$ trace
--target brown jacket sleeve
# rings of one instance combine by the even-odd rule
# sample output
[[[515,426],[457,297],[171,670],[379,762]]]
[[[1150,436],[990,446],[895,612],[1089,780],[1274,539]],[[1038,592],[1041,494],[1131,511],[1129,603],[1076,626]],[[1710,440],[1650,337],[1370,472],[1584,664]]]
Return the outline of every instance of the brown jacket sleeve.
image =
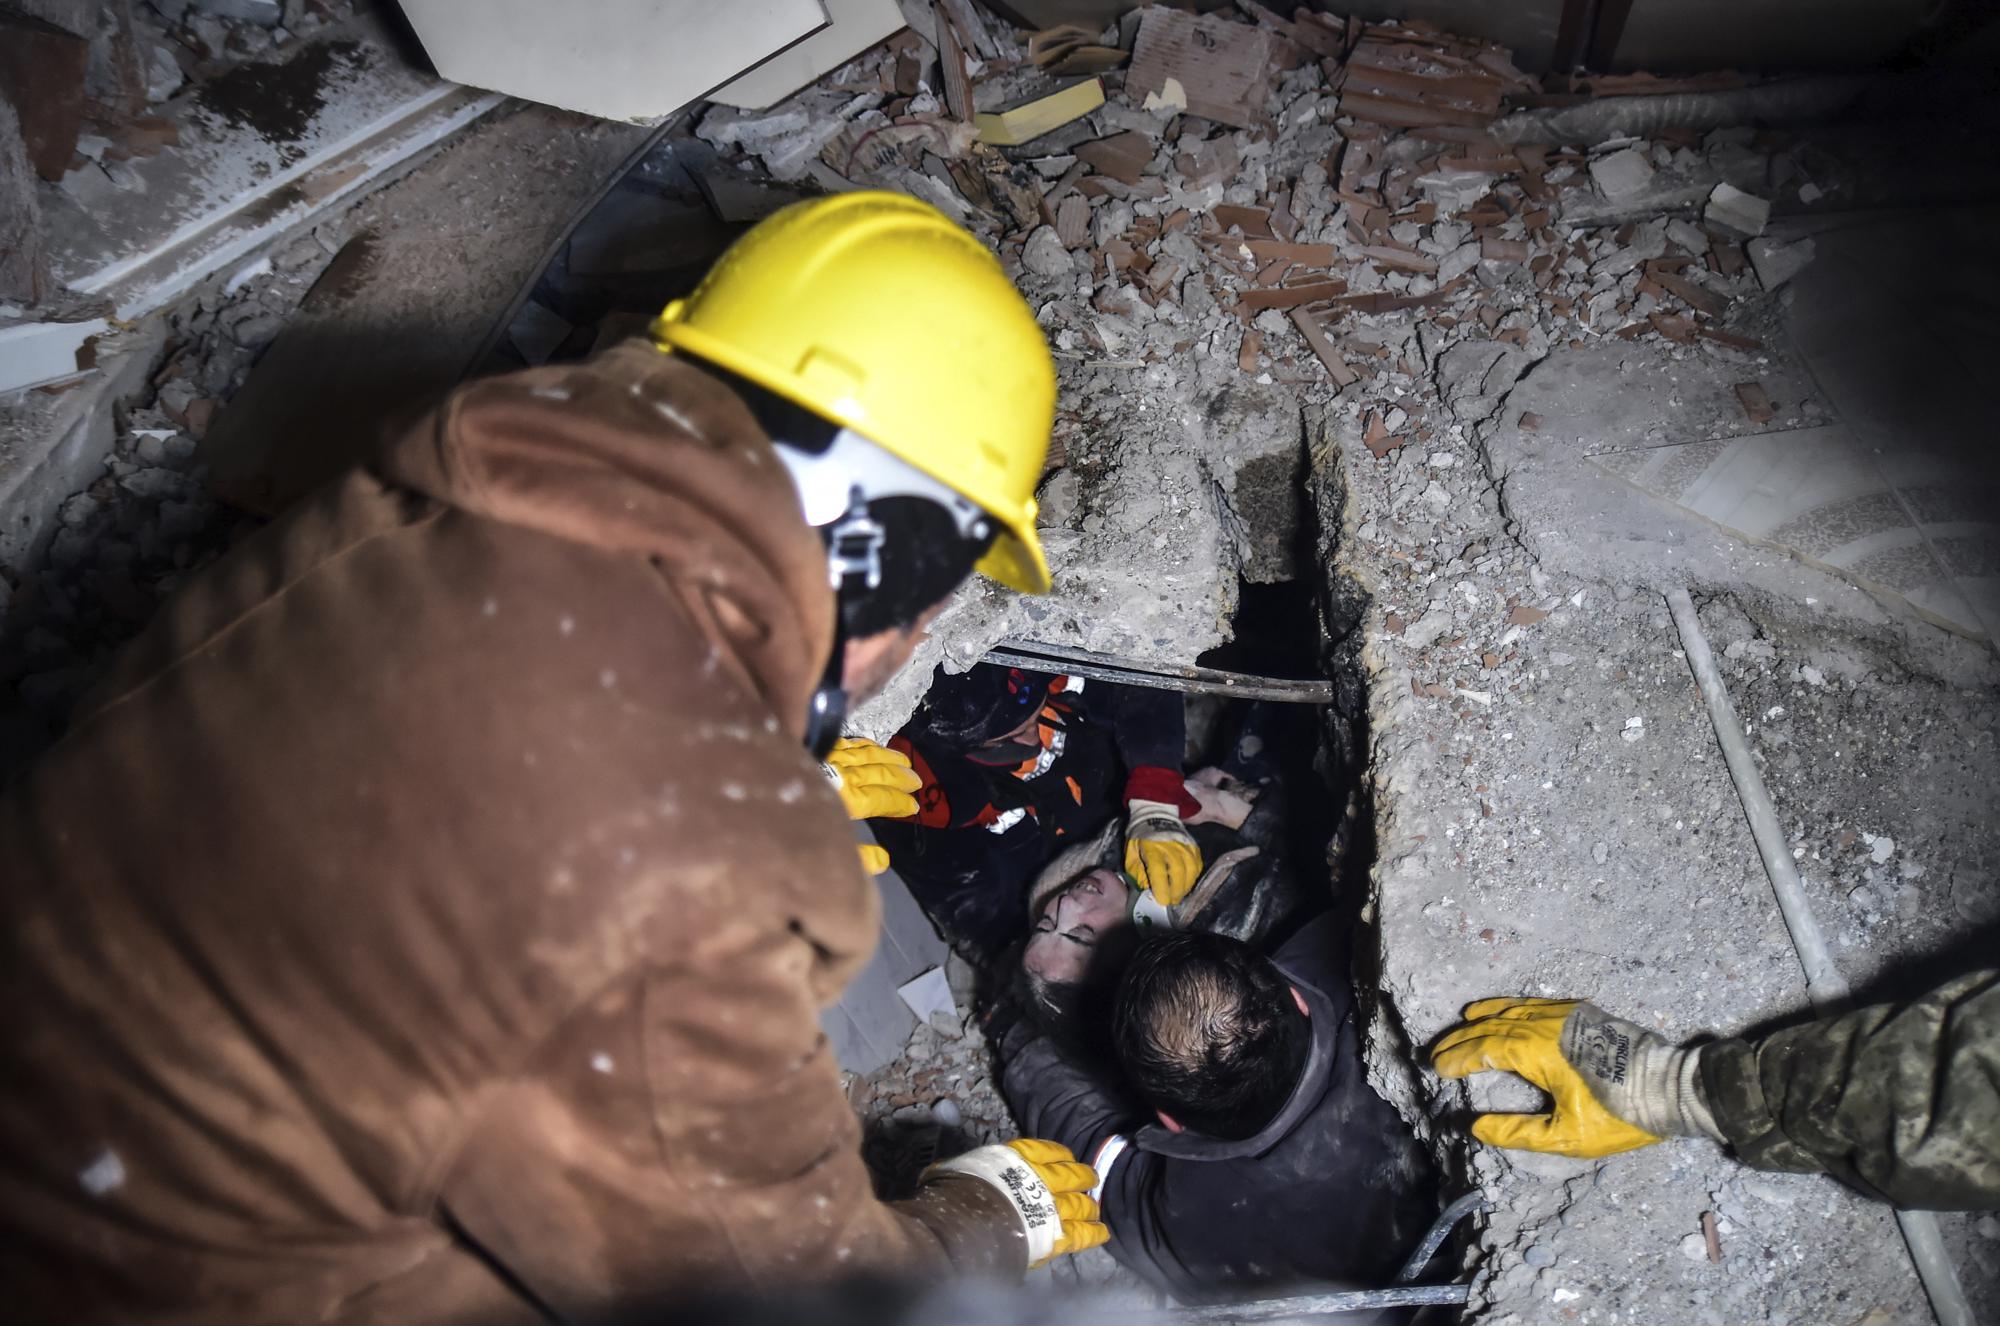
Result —
[[[876,1200],[859,1154],[859,1124],[843,1093],[808,985],[809,943],[799,935],[746,929],[702,943],[697,961],[672,968],[649,966],[611,985],[557,1029],[512,1083],[495,1090],[442,1185],[442,1201],[454,1223],[549,1307],[565,1315],[694,1290],[825,1278],[860,1271],[924,1274],[1024,1270],[1027,1251],[1011,1206],[982,1182],[961,1179],[934,1184],[915,1201],[890,1206]]]
[[[1984,1209],[2000,1205],[2000,971],[1986,970],[1955,979],[1912,1003],[1873,1006],[1751,1039],[1732,1039],[1704,1048],[1700,1063],[1703,1089],[1725,1138],[1745,1162],[1761,1169],[1829,1173],[1900,1206],[1928,1209]]]

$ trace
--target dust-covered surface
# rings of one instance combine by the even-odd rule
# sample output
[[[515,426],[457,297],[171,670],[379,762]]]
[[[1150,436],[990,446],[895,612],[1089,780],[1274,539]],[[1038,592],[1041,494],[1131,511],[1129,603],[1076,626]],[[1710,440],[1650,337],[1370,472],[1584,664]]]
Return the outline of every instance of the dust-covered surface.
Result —
[[[1691,586],[1843,970],[1856,984],[1956,960],[1994,918],[1994,662],[1989,643],[1945,628],[1898,592],[1733,536],[1622,479],[1599,453],[1840,422],[1841,411],[1794,353],[1783,309],[1746,265],[1740,237],[1603,196],[1591,167],[1628,151],[1662,174],[1761,180],[1783,199],[1838,191],[1824,157],[1800,135],[1742,130],[1531,150],[1401,133],[1355,115],[1314,59],[1274,71],[1254,132],[1142,107],[1112,79],[1105,109],[1004,156],[948,130],[938,90],[880,50],[768,113],[721,112],[699,132],[784,179],[905,189],[943,205],[993,244],[1034,304],[1059,357],[1061,455],[1040,492],[1057,593],[1037,601],[971,585],[938,624],[936,640],[860,724],[878,735],[901,722],[941,657],[963,666],[1008,635],[1183,663],[1227,635],[1240,577],[1324,576],[1343,716],[1331,748],[1372,779],[1375,843],[1371,1067],[1458,1175],[1494,1200],[1473,1257],[1474,1317],[1487,1322],[1795,1322],[1926,1321],[1927,1311],[1888,1213],[1821,1178],[1750,1173],[1710,1144],[1680,1141],[1592,1164],[1469,1148],[1460,1131],[1467,1106],[1532,1107],[1525,1088],[1440,1083],[1416,1054],[1470,999],[1498,994],[1585,996],[1674,1038],[1745,1030],[1804,1010],[1804,986],[1660,592]],[[184,416],[197,400],[227,400],[251,356],[337,242],[183,315],[193,359],[162,382],[107,475],[66,512],[62,557],[41,584],[21,694],[42,723],[228,529],[206,516]],[[949,1149],[1011,1135],[980,1035],[921,1027],[901,1059],[851,1087],[884,1180]],[[2000,1225],[1991,1217],[1943,1221],[1983,1317],[1999,1321]],[[1130,132],[1145,141],[1137,185],[1079,166],[1084,143]],[[1338,297],[1302,303],[1332,349],[1309,343],[1288,313],[1242,299],[1331,278]],[[1314,255],[1294,262],[1250,246],[1261,224]],[[1778,410],[1751,420],[1734,388],[1760,382]],[[976,91],[1002,101],[1017,67],[997,62]],[[1299,565],[1292,536],[1316,532],[1318,565]],[[1700,1229],[1712,1211],[1722,1257],[1712,1262]],[[493,243],[528,242],[504,224]]]
[[[422,362],[431,375],[414,389],[442,393],[474,351],[543,249],[614,164],[646,133],[536,106],[483,120],[397,182],[202,288],[168,313],[161,361],[134,398],[117,408],[117,439],[102,471],[62,504],[46,552],[0,568],[0,770],[11,771],[60,732],[72,705],[174,588],[260,522],[216,499],[202,442],[279,338],[297,319],[303,301],[340,252],[394,250],[384,291],[342,303],[354,313],[346,341],[365,348],[403,337],[399,384],[409,384],[412,362]],[[330,377],[289,387],[301,406],[325,414],[339,383]],[[386,420],[348,419],[357,459]],[[292,437],[274,435],[260,443],[278,455]],[[356,384],[350,396],[364,396],[376,384]]]
[[[1058,594],[1038,604],[973,587],[938,625],[939,641],[865,718],[890,729],[922,691],[935,658],[966,664],[1003,633],[1189,662],[1226,612],[1233,575],[1256,560],[1258,526],[1222,497],[1249,466],[1223,446],[1209,405],[1231,391],[1276,388],[1266,419],[1302,409],[1311,508],[1292,524],[1317,534],[1342,720],[1331,725],[1330,755],[1371,776],[1376,848],[1371,1063],[1381,1086],[1495,1204],[1471,1259],[1476,1320],[1654,1322],[1927,1320],[1928,1310],[1889,1213],[1818,1177],[1750,1173],[1711,1144],[1679,1141],[1594,1164],[1471,1148],[1461,1132],[1468,1106],[1534,1107],[1522,1084],[1446,1085],[1422,1067],[1422,1050],[1471,999],[1500,994],[1588,996],[1673,1038],[1740,1031],[1805,1011],[1804,983],[1661,594],[1684,583],[1701,599],[1845,972],[1858,983],[1963,942],[1990,904],[1991,711],[1996,674],[1990,643],[1926,607],[1922,586],[1878,562],[1853,575],[1769,540],[1749,540],[1647,491],[1605,454],[1842,427],[1853,422],[1798,351],[1781,289],[1812,258],[1794,230],[1755,241],[1703,206],[1716,179],[1735,180],[1788,213],[1858,198],[1881,161],[1835,159],[1808,133],[1733,128],[1541,147],[1386,128],[1326,81],[1336,59],[1273,72],[1259,133],[1154,111],[1112,83],[1105,109],[1003,157],[951,138],[923,88],[867,88],[868,65],[760,121],[731,112],[716,141],[749,145],[775,173],[902,189],[938,201],[994,243],[1049,328],[1061,366],[1061,465],[1042,489]],[[1095,185],[1081,224],[1059,224],[1089,142],[1123,134],[1144,168]],[[1996,1316],[1994,1240],[1958,1216],[1943,1223],[1987,1316]],[[1281,308],[1288,288],[1332,281],[1304,306],[1321,343]],[[1620,191],[1619,175],[1703,181],[1677,194]],[[1503,56],[1454,46],[1451,55],[1507,81]],[[821,118],[810,140],[783,118],[816,97]],[[852,145],[864,133],[916,145],[867,156]],[[1424,34],[1372,28],[1402,59]],[[1043,216],[1010,207],[1016,187],[1044,200]],[[1721,1260],[1710,1261],[1702,1215],[1713,1214]]]

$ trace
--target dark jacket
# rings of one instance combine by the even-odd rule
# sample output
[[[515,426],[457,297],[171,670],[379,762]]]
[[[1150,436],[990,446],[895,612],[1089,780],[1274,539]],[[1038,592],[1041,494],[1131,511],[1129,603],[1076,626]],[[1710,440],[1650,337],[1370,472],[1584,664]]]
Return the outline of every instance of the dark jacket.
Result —
[[[819,1016],[874,947],[879,911],[841,807],[800,740],[834,625],[822,548],[749,411],[701,370],[635,343],[589,363],[469,385],[364,471],[326,488],[184,587],[86,705],[69,735],[1,803],[0,1276],[13,1322],[508,1322],[730,1286],[853,1272],[1025,1265],[1025,1243],[1004,1199],[972,1180],[898,1207],[876,1201]]]
[[[1288,1103],[1270,1125],[1249,1140],[1227,1141],[1189,1132],[1171,1133],[1060,1055],[1025,1023],[1011,1030],[1003,1046],[1003,1091],[1025,1134],[1059,1140],[1087,1159],[1116,1134],[1131,1143],[1109,1169],[1101,1200],[1115,1258],[1154,1285],[1186,1303],[1331,1285],[1385,1286],[1438,1211],[1437,1183],[1427,1158],[1398,1114],[1369,1085],[1361,1057],[1342,930],[1335,918],[1322,917],[1304,926],[1273,958],[1307,1002],[1314,1034],[1307,1065]]]
[[[919,722],[907,727],[888,743],[909,757],[924,786],[918,791],[919,815],[906,821],[872,821],[876,836],[927,913],[950,939],[994,956],[1023,935],[1027,885],[1056,852],[1123,815],[1132,798],[1161,801],[1192,815],[1197,806],[1181,785],[1186,726],[1179,692],[1057,677],[1039,729],[1046,758],[1017,769],[982,765],[929,739]]]
[[[1976,1210],[2000,1207],[2000,970],[1983,970],[1955,979],[1914,1001],[1873,1006],[1751,1038],[1732,1038],[1703,1048],[1699,1063],[1703,1093],[1726,1139],[1745,1162],[1766,1170],[1826,1172],[1887,1201],[1913,1208]]]

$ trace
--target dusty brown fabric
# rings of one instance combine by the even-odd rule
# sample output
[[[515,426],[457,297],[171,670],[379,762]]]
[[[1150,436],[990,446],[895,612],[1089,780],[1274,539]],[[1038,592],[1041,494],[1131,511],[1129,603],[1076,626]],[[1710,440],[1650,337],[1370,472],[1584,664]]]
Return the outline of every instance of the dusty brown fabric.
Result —
[[[467,387],[365,471],[319,494],[186,587],[115,669],[69,737],[0,803],[7,1031],[0,1053],[0,1264],[12,1320],[245,1322],[512,1321],[703,1289],[873,1268],[1020,1267],[1026,1256],[1008,1207],[982,1184],[952,1183],[902,1211],[875,1202],[817,1014],[871,951],[878,914],[838,801],[801,748],[800,723],[832,632],[822,553],[763,437],[737,398],[701,371],[634,344],[583,367],[537,371]]]

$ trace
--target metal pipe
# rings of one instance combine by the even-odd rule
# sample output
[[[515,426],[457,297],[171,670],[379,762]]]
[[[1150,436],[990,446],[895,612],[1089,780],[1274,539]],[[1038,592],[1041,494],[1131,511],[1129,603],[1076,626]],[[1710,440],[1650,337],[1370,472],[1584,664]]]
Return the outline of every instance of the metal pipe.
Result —
[[[981,661],[1039,671],[1058,671],[1087,678],[1158,689],[1230,695],[1240,698],[1323,705],[1332,703],[1332,684],[1326,680],[1279,678],[1185,665],[1144,661],[1028,641],[1004,641],[984,655]]]
[[[1847,998],[1850,988],[1833,961],[1823,934],[1811,910],[1772,801],[1751,754],[1744,731],[1702,630],[1691,598],[1685,588],[1675,588],[1667,596],[1688,661],[1710,715],[1712,724],[1786,925],[1805,972],[1809,999],[1822,1010]]]
[[[1699,92],[1600,97],[1573,106],[1517,111],[1492,124],[1489,131],[1502,142],[1588,145],[1628,136],[1649,137],[1667,129],[1711,129],[1742,123],[1779,123],[1828,118],[1859,96],[1868,82],[1858,75],[1825,75],[1781,80],[1742,88]]]
[[[1463,1195],[1447,1206],[1413,1250],[1396,1278],[1398,1283],[1411,1283],[1423,1270],[1458,1223],[1472,1213],[1491,1209],[1490,1205],[1478,1191]]]
[[[1818,1011],[1827,1012],[1847,998],[1850,988],[1834,963],[1790,855],[1771,797],[1751,756],[1747,740],[1686,589],[1677,587],[1666,594],[1691,669],[1703,698],[1779,906],[1806,975],[1808,996]],[[1898,1210],[1895,1214],[1916,1271],[1940,1326],[1974,1326],[1971,1309],[1931,1212]]]
[[[1434,1286],[1408,1286],[1376,1290],[1340,1292],[1239,1303],[1175,1308],[1147,1314],[1175,1322],[1227,1323],[1275,1321],[1408,1306],[1438,1306],[1463,1305],[1469,1298],[1469,1285],[1438,1285]]]

